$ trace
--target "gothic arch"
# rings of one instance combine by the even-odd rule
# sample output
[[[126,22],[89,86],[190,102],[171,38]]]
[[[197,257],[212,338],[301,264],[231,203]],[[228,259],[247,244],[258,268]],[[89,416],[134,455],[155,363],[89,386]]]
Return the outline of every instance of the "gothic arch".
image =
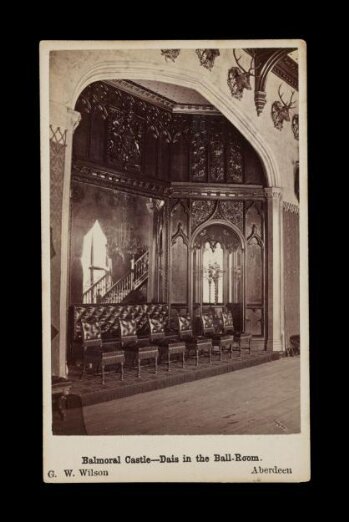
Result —
[[[210,227],[212,225],[221,225],[231,229],[239,238],[241,243],[241,247],[243,251],[245,251],[246,241],[243,235],[237,226],[227,221],[213,218],[206,221],[197,227],[193,234],[191,238],[190,246],[191,250],[193,249],[196,239],[199,233],[206,228]]]

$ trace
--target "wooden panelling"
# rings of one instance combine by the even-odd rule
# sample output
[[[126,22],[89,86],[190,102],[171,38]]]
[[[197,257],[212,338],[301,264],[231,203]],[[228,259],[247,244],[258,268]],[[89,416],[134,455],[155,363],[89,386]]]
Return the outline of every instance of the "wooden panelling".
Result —
[[[285,299],[284,303],[285,307],[285,330],[286,346],[289,347],[289,336],[300,334],[300,316],[299,277],[299,221],[298,208],[293,205],[289,205],[284,202],[283,221],[284,247],[284,291]]]
[[[188,249],[181,236],[179,236],[176,240],[171,249],[172,264],[171,293],[172,303],[176,304],[187,303],[188,297],[188,286],[187,282],[188,272]]]
[[[245,234],[247,243],[246,254],[246,304],[263,304],[263,277],[264,267],[263,268],[264,245],[263,241],[264,231],[262,207],[260,202],[246,202],[245,229]]]
[[[246,274],[247,272],[246,283],[246,299],[247,303],[255,303],[262,304],[263,294],[263,281],[262,276],[263,272],[262,259],[262,251],[261,247],[257,244],[248,244],[247,249],[246,263],[247,265]]]
[[[170,179],[185,182],[189,181],[189,158],[188,145],[186,141],[183,137],[179,137],[178,141],[171,144],[171,150]]]
[[[254,336],[262,336],[264,328],[263,325],[263,308],[246,308],[245,315],[246,331],[250,333]]]
[[[91,116],[90,144],[89,151],[90,159],[98,164],[102,164],[105,160],[105,151],[106,147],[105,132],[105,121],[101,113],[97,111],[94,111]]]
[[[153,132],[149,128],[145,135],[145,148],[147,152],[144,156],[143,161],[144,171],[144,175],[149,178],[153,178],[156,177],[158,167],[157,163],[158,159],[157,157],[158,143],[158,139],[155,137]]]
[[[112,168],[121,173],[141,174],[150,179],[173,181],[185,181],[240,184],[246,182],[264,186],[264,176],[262,166],[257,155],[242,136],[223,115],[174,114],[169,110],[163,109],[103,82],[94,82],[81,93],[75,108],[81,113],[82,119],[74,137],[73,158],[97,164],[101,167]],[[245,163],[247,170],[245,174]]]

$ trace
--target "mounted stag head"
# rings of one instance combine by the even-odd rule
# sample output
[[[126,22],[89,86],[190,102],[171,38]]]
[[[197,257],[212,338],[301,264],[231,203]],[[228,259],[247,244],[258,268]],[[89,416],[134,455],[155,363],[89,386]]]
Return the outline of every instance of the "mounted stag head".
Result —
[[[290,109],[294,109],[296,105],[294,104],[293,100],[294,90],[291,94],[290,101],[286,104],[282,96],[281,89],[281,83],[278,90],[279,97],[281,101],[276,101],[272,104],[271,111],[271,115],[274,123],[274,127],[280,130],[283,128],[283,122],[285,121],[290,122],[290,115],[289,113]]]
[[[244,89],[251,90],[250,77],[255,75],[253,71],[256,69],[252,66],[255,57],[252,57],[250,65],[249,70],[244,69],[239,62],[241,58],[241,56],[238,58],[235,53],[235,48],[233,51],[234,57],[238,67],[233,67],[229,69],[227,82],[231,92],[232,96],[238,99],[242,99]]]

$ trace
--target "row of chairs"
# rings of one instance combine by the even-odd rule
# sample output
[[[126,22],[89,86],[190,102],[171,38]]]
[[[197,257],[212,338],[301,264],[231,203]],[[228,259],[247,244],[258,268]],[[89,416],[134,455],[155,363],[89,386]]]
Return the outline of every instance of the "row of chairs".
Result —
[[[218,354],[220,361],[224,351],[228,351],[231,358],[234,351],[238,351],[240,356],[242,350],[246,349],[251,352],[251,335],[244,333],[235,332],[231,314],[223,312],[221,318],[221,330],[218,334],[213,316],[203,314],[200,318],[202,335],[194,335],[191,318],[187,316],[177,316],[177,333],[166,332],[164,320],[148,317],[149,337],[144,339],[138,337],[136,320],[129,319],[119,319],[119,326],[120,338],[103,340],[99,322],[92,323],[81,320],[83,344],[83,359],[81,379],[84,375],[87,367],[91,366],[101,370],[102,383],[105,384],[105,367],[115,365],[120,369],[120,379],[124,379],[124,365],[127,358],[137,366],[137,377],[141,376],[141,361],[154,359],[154,370],[157,374],[158,363],[166,362],[168,371],[171,371],[171,362],[173,356],[180,357],[183,369],[185,365],[185,358],[193,356],[198,367],[201,354],[207,356],[211,365],[212,354]]]

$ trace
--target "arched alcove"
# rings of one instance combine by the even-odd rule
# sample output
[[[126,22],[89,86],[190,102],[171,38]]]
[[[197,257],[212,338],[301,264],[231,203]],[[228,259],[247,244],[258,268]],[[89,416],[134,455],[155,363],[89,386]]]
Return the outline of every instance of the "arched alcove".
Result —
[[[265,186],[269,188],[265,191],[266,221],[265,225],[269,230],[273,230],[273,234],[269,234],[266,245],[268,270],[268,279],[266,283],[265,301],[268,314],[266,320],[267,326],[265,331],[266,347],[272,349],[279,349],[281,342],[280,328],[282,323],[280,314],[282,309],[281,292],[280,250],[282,246],[282,240],[279,234],[280,227],[279,218],[280,189],[274,187],[280,187],[278,171],[274,155],[265,141],[246,114],[240,110],[238,104],[227,96],[222,94],[221,90],[206,78],[198,79],[188,71],[177,70],[170,74],[154,64],[134,64],[118,62],[103,62],[88,67],[78,80],[69,96],[68,108],[69,120],[75,126],[78,113],[69,109],[74,106],[83,89],[93,82],[120,79],[135,79],[139,78],[150,79],[159,78],[166,82],[181,85],[195,89],[219,110],[236,128],[244,137],[250,146],[257,154],[262,164],[265,175]],[[61,320],[60,343],[60,371],[63,376],[66,368],[61,364],[65,359],[67,318],[69,266],[69,244],[70,240],[69,219],[69,198],[71,175],[72,143],[73,128],[68,128],[64,179],[62,213],[62,249],[60,289],[60,316]],[[162,294],[164,299],[168,298],[169,279],[160,276],[163,281],[163,289]],[[165,250],[162,265],[170,265],[170,253]],[[188,295],[188,302],[192,303],[192,296]],[[98,120],[97,128],[101,123],[103,118]],[[170,238],[166,237],[166,244],[169,244]],[[182,143],[179,149],[186,147]],[[188,292],[192,291],[188,285]]]

